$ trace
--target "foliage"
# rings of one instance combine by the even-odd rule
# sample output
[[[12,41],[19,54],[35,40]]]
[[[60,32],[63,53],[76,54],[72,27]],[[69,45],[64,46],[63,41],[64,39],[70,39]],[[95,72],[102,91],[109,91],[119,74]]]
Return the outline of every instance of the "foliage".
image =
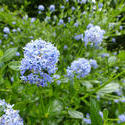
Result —
[[[125,34],[124,25],[123,21],[125,17],[121,15],[125,12],[125,5],[124,0],[116,1],[112,4],[113,0],[99,0],[94,3],[90,0],[88,2],[80,4],[77,0],[73,0],[73,2],[69,1],[59,2],[59,6],[55,5],[55,11],[51,11],[45,5],[46,10],[41,12],[34,18],[29,17],[25,11],[25,5],[20,7],[21,8],[12,11],[5,5],[0,7],[0,98],[5,99],[7,103],[14,104],[14,109],[20,111],[20,115],[26,125],[35,125],[39,124],[46,125],[87,125],[85,119],[90,120],[92,125],[110,125],[119,123],[119,115],[125,113],[124,108],[125,110],[125,77],[125,51],[123,50],[115,49],[118,51],[111,52],[106,49],[108,38],[111,43],[113,38]],[[49,85],[45,87],[39,86],[25,82],[20,79],[20,64],[23,57],[24,59],[24,46],[32,40],[40,39],[50,42],[56,46],[60,53],[60,56],[58,64],[58,71],[54,74],[61,76],[58,78],[53,78],[53,82]],[[67,68],[74,60],[78,60],[80,58],[84,58],[88,60],[96,60],[98,67],[95,68],[91,67],[91,72],[82,78],[77,78],[75,75],[73,80],[67,77]],[[85,40],[84,42],[85,33],[89,24],[93,24],[94,26],[98,26],[105,31],[104,37],[101,45],[95,46],[89,41],[85,47]],[[9,28],[9,32],[5,34],[4,30],[5,26]],[[103,117],[101,117],[99,112],[103,111]],[[90,117],[86,116],[89,112]],[[103,3],[102,7],[98,6]],[[117,43],[118,40],[114,41]],[[60,7],[64,6],[64,8]]]

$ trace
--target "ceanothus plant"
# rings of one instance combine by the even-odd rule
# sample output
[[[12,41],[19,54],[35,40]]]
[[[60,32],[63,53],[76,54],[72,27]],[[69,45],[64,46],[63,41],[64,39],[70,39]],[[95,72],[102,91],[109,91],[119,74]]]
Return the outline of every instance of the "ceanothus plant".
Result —
[[[54,45],[49,42],[44,41],[40,39],[38,39],[34,41],[33,40],[24,47],[24,58],[22,59],[20,68],[21,72],[21,79],[32,84],[35,84],[43,86],[43,87],[49,85],[46,83],[51,83],[52,81],[52,74],[54,74],[55,73],[57,69],[56,65],[59,59],[59,56],[60,54],[56,47],[54,47]]]

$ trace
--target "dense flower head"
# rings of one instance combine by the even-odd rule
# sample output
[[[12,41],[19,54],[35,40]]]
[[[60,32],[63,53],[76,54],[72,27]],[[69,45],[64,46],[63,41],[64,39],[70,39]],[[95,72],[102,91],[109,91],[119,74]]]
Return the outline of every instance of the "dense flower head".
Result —
[[[23,125],[23,121],[19,114],[19,111],[18,110],[14,110],[13,107],[14,105],[7,104],[5,101],[6,100],[0,100],[0,107],[2,110],[2,112],[1,111],[0,113],[2,113],[2,117],[1,115],[0,118],[0,125]]]
[[[74,77],[75,74],[77,78],[84,77],[89,74],[91,70],[91,66],[88,60],[87,60],[83,58],[79,58],[79,59],[72,62],[70,67],[67,68],[67,75],[72,78]]]
[[[84,40],[86,46],[88,43],[89,42],[91,42],[95,44],[96,47],[99,43],[100,45],[103,40],[103,36],[105,32],[106,31],[102,30],[99,26],[91,26],[90,28],[85,31],[85,35]]]
[[[48,42],[44,41],[40,39],[38,39],[34,41],[33,40],[24,47],[24,58],[22,59],[20,68],[21,72],[21,78],[22,80],[30,82],[31,84],[35,84],[43,86],[47,86],[48,81],[50,84],[52,80],[52,79],[51,75],[55,73],[57,69],[56,64],[58,61],[59,56],[60,54],[56,47],[54,47],[54,45]],[[28,71],[28,75],[26,74]]]
[[[10,29],[8,27],[4,27],[3,32],[9,34],[10,33]]]

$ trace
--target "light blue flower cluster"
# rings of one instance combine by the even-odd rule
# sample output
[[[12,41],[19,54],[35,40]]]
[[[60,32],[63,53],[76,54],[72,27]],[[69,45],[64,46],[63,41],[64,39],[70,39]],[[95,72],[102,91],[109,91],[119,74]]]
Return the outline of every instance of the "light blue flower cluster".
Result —
[[[78,34],[80,35],[77,35],[73,38],[78,41],[78,40],[82,39],[80,40],[83,40],[83,34]]]
[[[6,100],[0,100],[0,109],[1,109],[2,109],[2,111],[2,112],[1,111],[1,110],[0,110],[0,113],[3,113],[2,114],[2,116],[0,116],[0,125],[23,125],[23,119],[20,117],[19,112],[18,110],[14,110],[13,107],[14,105],[7,104],[5,101]]]
[[[38,8],[39,10],[44,11],[44,9],[45,9],[43,5],[39,5]]]
[[[8,27],[4,27],[3,32],[7,34],[9,34],[10,33],[10,29]]]
[[[49,8],[51,12],[54,12],[55,10],[55,5],[50,5],[50,8]]]
[[[105,31],[103,30],[98,26],[92,26],[91,24],[90,28],[85,31],[85,37],[84,38],[85,46],[89,43],[87,42],[91,42],[95,44],[95,46],[99,45],[99,43],[100,45],[103,40],[103,38]],[[89,26],[88,25],[88,27],[89,27]]]
[[[33,40],[24,47],[24,58],[22,59],[20,68],[21,72],[21,79],[32,84],[36,84],[38,85],[45,86],[49,85],[46,83],[50,83],[52,82],[52,78],[51,75],[55,73],[57,69],[56,64],[58,61],[59,56],[60,54],[56,47],[54,47],[54,45],[48,42],[44,41],[40,39],[38,39],[34,41]]]
[[[87,113],[86,116],[86,118],[83,118],[84,123],[89,124],[91,124],[91,121],[89,113]]]
[[[90,59],[90,62],[89,60],[91,67],[93,67],[95,70],[98,66],[98,65],[96,61],[97,60]]]
[[[122,114],[118,116],[119,120],[118,123],[122,123],[125,122],[125,114]]]
[[[63,19],[60,19],[58,23],[58,25],[60,25],[64,24],[64,23]]]
[[[89,74],[91,70],[91,66],[88,60],[87,60],[83,58],[79,58],[79,59],[74,61],[71,63],[71,67],[68,67],[67,70],[67,76],[73,78],[74,76],[75,74],[77,78],[84,77]]]

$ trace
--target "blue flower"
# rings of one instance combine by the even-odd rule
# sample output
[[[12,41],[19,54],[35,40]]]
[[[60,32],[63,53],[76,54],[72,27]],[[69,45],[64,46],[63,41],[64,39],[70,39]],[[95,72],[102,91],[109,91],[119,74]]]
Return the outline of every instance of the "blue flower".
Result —
[[[85,118],[82,120],[87,124],[91,124],[91,119]]]
[[[31,18],[31,23],[33,23],[36,19],[37,18]]]
[[[99,111],[99,115],[103,118],[103,112]]]
[[[116,41],[116,39],[114,38],[112,38],[112,42],[115,43]]]
[[[14,78],[12,76],[11,78],[11,82],[14,82]]]
[[[64,50],[68,49],[68,46],[66,45],[64,45]]]
[[[72,9],[73,12],[76,8],[74,6],[73,5],[71,9]]]
[[[89,61],[83,58],[79,58],[79,59],[72,62],[70,67],[67,68],[67,76],[71,77],[72,79],[74,76],[75,74],[77,78],[84,77],[90,73],[91,69],[91,64],[90,66]]]
[[[64,24],[64,23],[63,19],[60,19],[58,23],[58,25],[60,25]]]
[[[16,52],[16,56],[20,56],[20,53],[18,52]]]
[[[20,68],[21,72],[21,79],[32,84],[36,84],[38,85],[45,86],[49,85],[46,83],[51,83],[52,81],[52,74],[54,74],[55,73],[57,69],[56,64],[58,61],[59,56],[60,54],[56,47],[50,43],[42,40],[40,39],[38,39],[34,41],[33,40],[24,47],[24,58],[22,59]]]
[[[3,109],[3,113],[1,117],[0,118],[0,125],[23,125],[23,119],[20,117],[19,112],[18,110],[14,110],[13,107],[14,105],[7,104],[5,101],[6,100],[0,100],[0,107],[1,105]]]
[[[3,32],[9,34],[10,33],[10,29],[8,27],[4,27]]]
[[[14,21],[11,23],[14,25],[17,23]]]
[[[103,53],[101,56],[102,58],[107,57],[109,57],[109,53]]]
[[[39,5],[38,8],[39,10],[44,11],[44,9],[45,9],[43,5]]]
[[[91,27],[85,31],[85,38],[84,36],[85,47],[88,43],[89,42],[95,43],[94,44],[96,47],[99,43],[100,45],[103,40],[103,36],[105,32],[106,31],[102,30],[99,26],[93,26]]]
[[[62,6],[59,8],[63,9],[66,7]]]
[[[2,42],[2,40],[0,40],[0,45]]]
[[[68,22],[72,21],[71,20],[71,17],[68,17]]]
[[[89,113],[87,113],[86,116],[86,118],[83,118],[83,121],[87,124],[91,124],[91,121]]]
[[[80,40],[81,39],[82,41],[83,37],[83,34],[78,34],[80,35],[77,35],[73,38],[76,40]]]
[[[102,8],[103,7],[103,3],[99,3],[101,4],[98,4],[98,8]]]
[[[93,67],[95,70],[98,66],[98,65],[96,61],[97,60],[90,59],[90,62],[89,60],[91,67]]]
[[[18,26],[17,31],[19,31],[20,33],[21,30]]]
[[[9,43],[12,45],[14,45],[14,43],[12,42]]]
[[[73,26],[78,27],[79,23],[78,24],[77,22],[73,24],[75,25]]]
[[[18,30],[14,29],[11,31],[15,32]]]
[[[123,26],[118,27],[120,28],[121,31],[123,28]]]
[[[88,29],[94,26],[92,25],[94,24],[89,23],[91,24],[88,24],[87,29]]]
[[[55,5],[50,5],[50,10],[51,12],[55,11]]]
[[[118,123],[120,123],[125,122],[125,114],[122,114],[118,116],[119,120]]]

